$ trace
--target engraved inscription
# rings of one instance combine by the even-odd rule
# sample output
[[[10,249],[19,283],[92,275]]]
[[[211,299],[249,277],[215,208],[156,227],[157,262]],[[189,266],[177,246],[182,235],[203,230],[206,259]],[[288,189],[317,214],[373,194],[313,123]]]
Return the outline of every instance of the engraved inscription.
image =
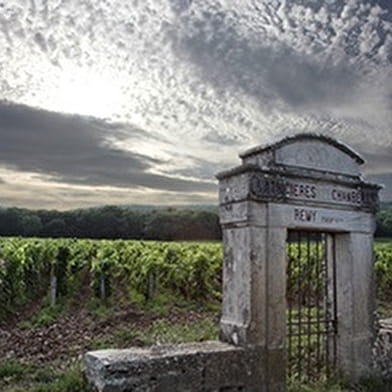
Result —
[[[252,176],[250,183],[250,190],[253,195],[257,197],[275,198],[280,199],[291,198],[295,198],[316,199],[317,195],[316,190],[316,186],[300,182],[291,182],[283,178],[270,176]]]
[[[333,201],[339,203],[372,208],[377,208],[379,200],[377,191],[369,189],[361,189],[348,190],[333,188],[331,192],[331,197]]]
[[[251,178],[250,185],[250,191],[253,196],[258,197],[264,198],[283,199],[286,197],[286,185],[284,180],[280,178],[276,177],[266,176],[256,176],[256,175]]]
[[[300,222],[306,222],[313,223],[320,222],[324,224],[333,224],[345,222],[343,218],[333,215],[325,215],[321,212],[317,210],[312,209],[300,208],[294,208],[294,220]]]
[[[323,223],[332,224],[336,223],[340,223],[344,222],[344,219],[339,217],[331,216],[321,216],[321,222]]]
[[[294,211],[294,218],[296,221],[307,222],[316,222],[317,212],[316,210],[303,209],[295,208]]]
[[[291,183],[287,182],[286,185],[286,193],[288,197],[303,197],[309,199],[315,199],[317,195],[316,192],[316,187],[313,185],[306,184],[300,183]]]
[[[347,191],[340,190],[336,189],[333,189],[331,193],[332,199],[335,201],[342,202],[346,202],[360,205],[362,201],[361,192],[357,190]]]
[[[353,188],[342,186],[337,186],[326,184],[314,184],[301,181],[279,175],[255,174],[250,179],[250,196],[258,200],[275,201],[283,201],[294,200],[313,201],[319,203],[329,203],[347,205],[354,207],[376,210],[379,202],[378,193],[377,189],[366,187],[361,187]]]

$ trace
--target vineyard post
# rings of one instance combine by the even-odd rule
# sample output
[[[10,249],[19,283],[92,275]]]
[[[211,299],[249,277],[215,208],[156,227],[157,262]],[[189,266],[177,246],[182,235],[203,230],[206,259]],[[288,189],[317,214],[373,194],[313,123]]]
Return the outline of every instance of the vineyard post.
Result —
[[[149,301],[153,299],[155,295],[156,285],[155,274],[151,269],[148,273],[147,280],[147,301]]]
[[[106,277],[103,271],[100,276],[99,284],[99,288],[100,298],[103,303],[106,299]]]
[[[50,289],[50,304],[51,306],[55,306],[57,301],[57,282],[58,280],[56,274],[56,263],[57,262],[53,261],[51,263],[51,270]]]

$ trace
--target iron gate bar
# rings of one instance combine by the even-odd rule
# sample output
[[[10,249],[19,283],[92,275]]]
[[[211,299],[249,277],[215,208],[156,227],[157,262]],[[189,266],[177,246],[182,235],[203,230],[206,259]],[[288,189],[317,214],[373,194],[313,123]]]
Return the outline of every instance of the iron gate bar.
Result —
[[[325,303],[324,308],[325,306],[324,317],[324,322],[327,328],[327,331],[329,331],[329,297],[328,278],[329,280],[328,271],[328,263],[329,253],[328,248],[327,237],[324,233],[323,235],[325,238],[324,244],[325,252],[324,250],[325,256],[323,262],[323,268],[325,276],[324,277],[324,299]],[[330,376],[329,361],[329,347],[328,332],[325,335],[325,346],[326,356],[325,360],[326,368],[326,374],[328,378]]]
[[[336,240],[334,235],[332,238],[332,249],[333,253],[332,260],[332,269],[333,277],[332,281],[333,287],[333,321],[332,319],[333,327],[333,332],[336,337],[337,335],[337,328],[338,312],[337,289],[337,278],[336,257]],[[335,337],[333,340],[333,351],[334,349],[333,358],[334,361],[333,364],[335,370],[337,367],[337,340]]]
[[[310,323],[311,317],[311,306],[308,305],[307,322],[308,326],[307,330],[308,336],[308,347],[312,346],[311,345],[311,327]],[[307,254],[306,256],[309,264],[310,264],[310,243],[309,232],[307,232],[306,241]],[[307,353],[308,354],[307,359],[308,370],[307,371],[308,375],[310,373],[311,363],[311,350],[309,349]],[[312,272],[311,265],[308,266],[308,274],[307,278],[310,283],[312,281],[311,272]],[[310,300],[311,296],[311,285],[309,284],[307,288],[308,290],[308,297]]]
[[[302,300],[301,295],[298,295],[299,306],[298,310],[299,326],[298,331],[299,335],[298,350],[299,348],[298,360],[298,364],[299,364],[298,368],[300,375],[301,373],[302,351],[302,332],[301,334],[302,328],[302,316],[301,318],[302,310]],[[301,244],[301,233],[302,232],[298,231],[298,239],[297,243],[298,247],[298,259],[301,260],[302,251]],[[301,263],[299,263],[298,272],[298,289],[300,293],[302,288],[301,276],[302,274]]]
[[[288,306],[288,332],[289,336],[293,336],[292,326],[293,328],[292,313],[292,303],[291,298],[288,298],[287,302]],[[292,246],[290,241],[288,244],[288,258],[287,273],[290,278],[292,275],[292,265],[291,258],[293,257]],[[290,362],[290,360],[292,356],[292,340],[288,338],[288,358]],[[290,370],[291,370],[291,366],[289,366],[288,373],[290,378],[291,375]],[[292,283],[288,281],[287,285],[291,284]]]
[[[317,368],[317,372],[318,374],[321,370],[321,349],[320,351],[321,345],[321,321],[320,302],[321,286],[318,281],[317,284],[316,300],[317,308],[317,343],[316,354],[317,360],[316,364]],[[316,277],[320,276],[320,262],[319,264],[320,256],[320,241],[317,241],[316,244]],[[321,235],[321,241],[322,239],[322,233]]]
[[[287,270],[288,278],[287,291],[288,317],[288,374],[289,378],[297,377],[301,380],[312,380],[322,377],[330,377],[336,367],[337,355],[337,309],[336,302],[337,298],[336,269],[336,250],[334,236],[330,234],[296,230],[288,232],[288,261]]]

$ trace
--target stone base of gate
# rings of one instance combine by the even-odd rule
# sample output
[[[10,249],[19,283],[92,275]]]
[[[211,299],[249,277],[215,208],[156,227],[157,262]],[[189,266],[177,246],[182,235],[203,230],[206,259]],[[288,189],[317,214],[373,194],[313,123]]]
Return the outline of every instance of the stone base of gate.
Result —
[[[388,379],[392,379],[392,318],[381,320],[380,319],[379,323],[379,328],[373,349],[374,370],[374,374],[381,377]]]
[[[248,348],[238,347],[218,341],[205,342],[188,344],[155,346],[148,348],[134,348],[122,350],[106,350],[89,352],[85,355],[86,373],[91,384],[100,392],[223,392],[266,392],[266,365],[264,349],[253,346]],[[267,390],[280,390],[280,387]]]

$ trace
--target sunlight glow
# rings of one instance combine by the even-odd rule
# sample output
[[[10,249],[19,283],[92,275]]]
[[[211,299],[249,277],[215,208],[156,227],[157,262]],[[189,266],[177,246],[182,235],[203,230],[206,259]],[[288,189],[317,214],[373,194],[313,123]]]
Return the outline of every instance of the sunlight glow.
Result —
[[[68,70],[64,71],[58,80],[53,83],[53,90],[48,92],[51,109],[66,113],[93,116],[100,118],[109,118],[114,116],[119,107],[123,104],[124,98],[121,86],[117,79],[104,73],[99,73],[82,68],[76,68],[73,70]]]

